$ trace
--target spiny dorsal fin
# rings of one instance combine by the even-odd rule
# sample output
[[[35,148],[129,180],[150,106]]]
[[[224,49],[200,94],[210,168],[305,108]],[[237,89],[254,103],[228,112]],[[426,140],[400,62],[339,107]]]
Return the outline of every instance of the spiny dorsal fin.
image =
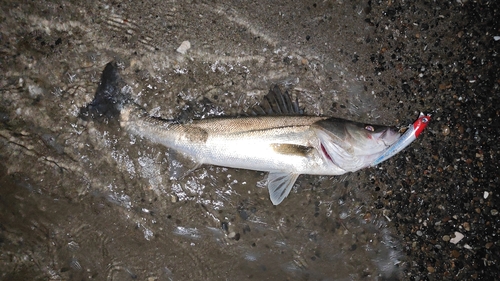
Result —
[[[292,101],[292,100],[287,90],[283,93],[278,85],[273,85],[270,89],[269,94],[265,95],[261,103],[258,104],[248,110],[248,115],[302,115],[304,111],[299,108],[298,100]]]

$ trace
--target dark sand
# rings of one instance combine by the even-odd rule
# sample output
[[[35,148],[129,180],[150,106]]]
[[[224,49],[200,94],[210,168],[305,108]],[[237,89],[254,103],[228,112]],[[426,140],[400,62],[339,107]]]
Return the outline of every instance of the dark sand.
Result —
[[[0,280],[490,280],[499,279],[499,164],[500,4],[495,1],[321,1],[254,1],[2,1],[0,8]],[[104,64],[115,59],[120,63],[125,81],[132,87],[134,100],[155,116],[187,118],[237,114],[256,103],[274,83],[296,95],[308,114],[334,116],[369,123],[404,126],[413,122],[421,111],[432,114],[433,120],[422,136],[403,152],[378,166],[340,177],[300,176],[288,199],[273,207],[263,186],[265,173],[205,166],[176,181],[168,177],[170,150],[124,133],[113,119],[103,123],[78,119],[79,108],[92,101]],[[183,54],[175,51],[185,40],[192,46]]]

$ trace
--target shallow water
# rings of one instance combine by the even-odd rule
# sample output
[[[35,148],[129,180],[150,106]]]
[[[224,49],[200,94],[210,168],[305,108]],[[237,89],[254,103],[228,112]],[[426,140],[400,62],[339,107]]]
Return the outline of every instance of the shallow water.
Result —
[[[475,48],[474,55],[491,62],[481,64],[458,35],[491,45],[491,38],[478,35],[489,25],[474,17],[475,4],[448,2],[438,5],[364,1],[243,2],[239,1],[163,1],[123,2],[62,0],[21,3],[5,1],[1,3],[0,156],[0,274],[2,280],[297,280],[438,280],[488,277],[499,258],[496,249],[498,195],[495,191],[498,148],[490,140],[498,140],[498,131],[486,130],[498,121],[498,111],[489,107],[499,97],[489,94],[498,89],[498,75],[491,71],[499,62],[488,48]],[[427,131],[404,152],[376,167],[339,177],[300,176],[289,197],[280,206],[272,206],[264,185],[265,173],[204,165],[181,179],[169,179],[171,151],[121,131],[116,120],[96,121],[78,119],[79,109],[91,101],[106,62],[117,60],[135,101],[155,116],[185,119],[237,114],[258,102],[275,82],[296,96],[308,115],[327,115],[376,124],[405,126],[415,120],[420,111],[433,113],[433,120]],[[459,231],[467,235],[463,241],[454,245],[443,237]],[[187,39],[192,47],[183,55],[175,50]],[[498,18],[483,5],[484,20]],[[460,69],[470,67],[464,75]]]

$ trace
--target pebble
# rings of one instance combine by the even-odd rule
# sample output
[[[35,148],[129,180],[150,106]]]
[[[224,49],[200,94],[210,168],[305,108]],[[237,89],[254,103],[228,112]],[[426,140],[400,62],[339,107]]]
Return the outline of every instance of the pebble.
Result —
[[[488,191],[484,191],[483,196],[484,199],[487,199],[489,195],[489,192]]]
[[[450,84],[448,84],[443,83],[439,85],[439,90],[444,90],[452,87],[448,85]]]
[[[339,218],[341,219],[345,219],[349,216],[347,212],[342,212],[339,214]]]
[[[450,241],[450,236],[448,235],[444,235],[442,238],[442,240],[446,242],[449,241]]]
[[[491,215],[495,216],[498,215],[498,210],[494,209],[491,210]]]
[[[442,127],[442,133],[444,136],[448,136],[450,134],[450,130],[449,126],[446,126],[446,125]]]
[[[471,227],[470,229],[470,224],[468,222],[464,222],[463,225],[463,226],[466,231],[470,231]]]
[[[428,266],[427,269],[430,273],[434,273],[435,272],[435,268],[431,266]]]
[[[366,213],[363,218],[364,218],[365,221],[369,222],[371,219],[371,213]]]
[[[176,49],[176,51],[182,54],[186,54],[187,50],[189,50],[191,47],[191,45],[189,41],[183,41],[180,46]]]
[[[228,238],[231,239],[238,241],[240,239],[240,235],[239,233],[231,232],[228,234]]]
[[[456,244],[464,238],[464,235],[463,234],[459,232],[455,232],[455,237],[450,239],[450,243]]]

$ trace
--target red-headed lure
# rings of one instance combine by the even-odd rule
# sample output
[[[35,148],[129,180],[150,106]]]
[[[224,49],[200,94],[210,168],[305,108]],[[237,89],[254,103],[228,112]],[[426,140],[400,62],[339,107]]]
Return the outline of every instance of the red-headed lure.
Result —
[[[426,127],[430,121],[431,117],[429,114],[420,113],[419,117],[414,123],[410,125],[406,132],[399,138],[397,142],[396,142],[385,150],[383,154],[378,157],[371,165],[372,166],[378,165],[380,163],[392,157],[401,151],[413,142],[420,134]]]

